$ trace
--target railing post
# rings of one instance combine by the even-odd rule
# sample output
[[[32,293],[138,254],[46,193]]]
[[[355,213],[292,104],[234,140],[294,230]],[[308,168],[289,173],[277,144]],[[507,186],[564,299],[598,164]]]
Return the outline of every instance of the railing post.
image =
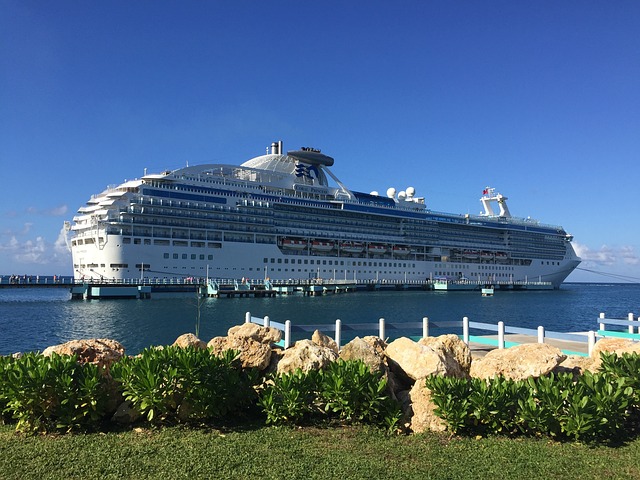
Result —
[[[379,321],[379,338],[382,340],[386,339],[385,338],[385,322],[384,318],[380,318]]]
[[[537,328],[538,334],[538,343],[544,343],[545,334],[545,330],[543,326],[538,326],[538,330]]]
[[[504,326],[504,322],[500,321],[498,323],[498,348],[500,349],[504,349],[505,347],[505,342],[504,335],[505,331]]]
[[[290,320],[286,320],[285,322],[284,339],[284,349],[288,349],[291,345],[291,324]]]
[[[467,316],[463,317],[463,340],[466,345],[469,346],[470,341],[469,336],[469,320]]]
[[[341,320],[337,319],[335,323],[335,337],[334,339],[337,345],[338,351],[340,351],[341,339]]]
[[[632,322],[629,326],[628,328],[628,332],[632,334],[634,333],[634,327]],[[634,320],[634,316],[633,313],[628,313],[628,320],[631,322],[635,321]]]
[[[269,327],[270,325],[270,320],[268,316],[266,316],[265,315],[264,320],[263,326],[265,327]]]
[[[590,357],[591,357],[596,341],[596,336],[594,331],[589,331],[588,334],[588,353]]]
[[[250,312],[246,312],[245,315],[245,323],[250,323],[251,321],[251,316]]]
[[[599,329],[602,330],[606,330],[604,322],[599,324]],[[600,313],[599,318],[602,320],[606,319],[605,318],[605,313]]]
[[[427,338],[429,333],[429,322],[428,317],[423,317],[423,338]]]

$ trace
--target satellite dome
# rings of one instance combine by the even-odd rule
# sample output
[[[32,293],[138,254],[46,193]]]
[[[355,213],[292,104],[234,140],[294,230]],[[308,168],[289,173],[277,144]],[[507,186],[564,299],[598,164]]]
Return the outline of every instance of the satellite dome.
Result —
[[[395,198],[396,190],[395,188],[391,187],[387,190],[387,197],[391,198]]]

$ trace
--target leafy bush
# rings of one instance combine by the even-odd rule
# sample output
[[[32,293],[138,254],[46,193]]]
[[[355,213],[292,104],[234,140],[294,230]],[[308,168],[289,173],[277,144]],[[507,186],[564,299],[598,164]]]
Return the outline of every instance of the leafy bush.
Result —
[[[365,423],[384,426],[391,431],[396,429],[401,417],[399,405],[386,394],[387,381],[382,378],[382,372],[372,372],[364,362],[339,360],[329,365],[326,370],[303,372],[299,370],[289,374],[272,375],[260,396],[259,403],[267,416],[267,424],[296,424],[309,423],[314,421],[335,419],[344,422]]]
[[[304,372],[300,368],[294,372],[271,376],[259,397],[258,402],[267,416],[266,420],[267,424],[300,424],[311,421],[314,416],[318,415],[321,410],[317,400],[319,372],[314,370]]]
[[[0,372],[3,393],[0,401],[6,405],[4,409],[17,421],[17,430],[26,433],[46,432],[58,430],[68,431],[95,427],[103,418],[107,397],[104,377],[98,367],[92,364],[78,364],[76,356],[63,356],[55,354],[47,357],[34,353],[29,353],[18,359],[3,360]]]
[[[230,413],[237,413],[255,400],[255,394],[252,388],[253,377],[250,372],[244,372],[234,363],[238,352],[226,351],[220,356],[214,356],[206,349],[167,347],[163,349],[147,348],[137,357],[126,358],[112,366],[112,374],[115,380],[121,383],[124,398],[151,422],[157,423],[165,421],[209,420],[222,418]]]
[[[426,379],[426,386],[431,390],[433,402],[436,406],[435,413],[447,422],[449,430],[455,433],[478,434],[514,434],[519,432],[532,435],[545,435],[556,438],[568,438],[586,442],[609,441],[620,437],[621,433],[627,430],[630,420],[630,408],[637,398],[632,385],[637,381],[638,369],[633,374],[637,379],[629,378],[627,369],[637,368],[636,361],[630,359],[621,366],[607,363],[608,370],[595,374],[588,371],[576,379],[570,374],[552,374],[538,378],[531,377],[525,381],[515,381],[499,377],[488,380],[473,379],[469,380],[433,376]],[[612,371],[618,372],[615,376]]]

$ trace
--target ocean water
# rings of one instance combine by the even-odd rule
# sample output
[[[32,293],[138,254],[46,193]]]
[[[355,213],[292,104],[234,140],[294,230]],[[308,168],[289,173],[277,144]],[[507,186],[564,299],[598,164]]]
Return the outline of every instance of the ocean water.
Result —
[[[482,297],[479,292],[442,292],[420,291],[358,292],[311,297],[299,294],[266,298],[211,298],[200,302],[200,338],[206,341],[216,336],[225,335],[229,327],[243,323],[246,311],[257,317],[269,316],[271,320],[278,322],[291,321],[293,325],[313,325],[334,324],[337,318],[345,325],[356,323],[377,323],[380,317],[389,322],[420,322],[424,316],[435,322],[460,320],[465,316],[474,321],[496,324],[500,320],[508,326],[531,328],[542,326],[551,331],[566,332],[597,330],[597,318],[601,311],[609,318],[626,318],[629,312],[640,313],[640,284],[587,284],[569,283],[554,291],[497,291],[493,297]],[[195,297],[156,298],[148,300],[71,300],[67,288],[2,288],[0,292],[0,354],[41,350],[49,346],[79,338],[110,338],[121,342],[131,355],[149,346],[171,344],[182,333],[195,332],[199,303]],[[461,333],[457,331],[432,330],[430,334]],[[343,343],[350,338],[346,330],[343,334]],[[376,334],[372,331],[358,335]]]

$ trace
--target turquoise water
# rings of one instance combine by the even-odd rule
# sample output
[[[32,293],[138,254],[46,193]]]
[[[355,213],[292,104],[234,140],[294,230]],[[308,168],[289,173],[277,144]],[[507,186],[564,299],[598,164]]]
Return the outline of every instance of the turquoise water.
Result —
[[[637,315],[640,310],[640,284],[564,284],[560,290],[519,292],[497,291],[493,297],[483,297],[477,292],[439,292],[417,291],[385,292],[361,292],[312,297],[294,295],[269,298],[214,298],[204,300],[200,308],[200,337],[206,341],[216,336],[224,335],[231,326],[243,323],[246,311],[257,317],[269,316],[273,321],[282,322],[288,319],[295,325],[308,324],[334,324],[337,318],[345,325],[353,323],[377,323],[382,316],[388,322],[420,322],[425,315],[435,322],[460,320],[466,315],[473,321],[497,324],[501,320],[507,325],[528,328],[543,326],[548,330],[562,332],[596,330],[598,313],[605,312],[609,318],[625,318],[630,311]],[[19,351],[42,350],[48,346],[79,338],[112,338],[122,343],[131,355],[150,345],[170,344],[181,334],[195,331],[198,306],[195,298],[171,298],[144,300],[70,300],[69,290],[61,288],[0,289],[0,355]],[[452,332],[431,331],[435,334]],[[348,340],[347,331],[342,340]]]

